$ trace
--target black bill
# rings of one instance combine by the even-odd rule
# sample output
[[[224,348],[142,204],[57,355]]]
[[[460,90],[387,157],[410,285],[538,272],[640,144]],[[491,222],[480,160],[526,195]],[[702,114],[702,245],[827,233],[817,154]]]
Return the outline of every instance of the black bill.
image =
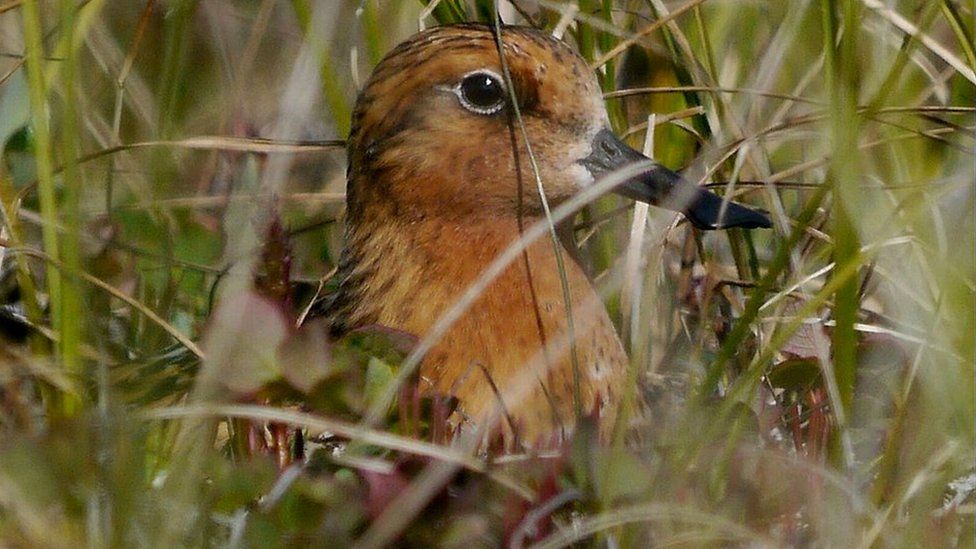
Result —
[[[682,212],[696,228],[707,230],[741,227],[749,229],[772,227],[769,218],[763,213],[732,202],[726,204],[725,211],[721,212],[723,199],[719,196],[687,181],[678,174],[656,163],[644,172],[618,186],[614,191],[628,198]],[[592,145],[592,153],[581,162],[595,178],[634,163],[650,159],[631,148],[615,136],[611,131],[604,129],[597,134]]]

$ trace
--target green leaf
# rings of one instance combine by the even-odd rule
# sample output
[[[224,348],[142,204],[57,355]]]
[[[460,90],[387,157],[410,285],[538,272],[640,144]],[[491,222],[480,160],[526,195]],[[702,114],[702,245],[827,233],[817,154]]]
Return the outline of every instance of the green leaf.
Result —
[[[819,362],[812,358],[797,358],[783,361],[775,365],[767,376],[770,383],[773,387],[794,391],[804,391],[820,380],[820,371]]]
[[[367,366],[366,379],[364,394],[365,405],[368,410],[384,393],[386,388],[392,381],[395,377],[394,369],[387,363],[380,359],[375,357],[371,357]]]
[[[282,372],[285,379],[294,387],[307,394],[317,385],[334,372],[328,352],[328,346],[324,322],[313,322],[305,324],[299,331],[290,334],[281,346],[279,352],[279,358]]]
[[[0,94],[0,149],[4,148],[9,139],[20,131],[28,124],[30,108],[27,83],[22,71],[17,71],[7,82]]]
[[[279,307],[254,292],[245,292],[238,295],[224,296],[219,303],[204,341],[208,354],[216,358],[211,366],[220,368],[220,379],[225,387],[238,394],[249,394],[257,391],[270,382],[281,378],[281,372],[278,360],[278,350],[288,335],[288,322]]]

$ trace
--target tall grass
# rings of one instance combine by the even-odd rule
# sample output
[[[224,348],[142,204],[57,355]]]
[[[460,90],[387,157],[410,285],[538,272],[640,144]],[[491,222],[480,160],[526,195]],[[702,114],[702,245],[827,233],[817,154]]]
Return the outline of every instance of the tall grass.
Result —
[[[503,20],[552,28],[567,17],[566,37],[599,72],[614,129],[688,177],[770,211],[775,231],[699,233],[657,208],[636,214],[617,198],[602,198],[576,217],[575,238],[632,356],[634,389],[648,405],[611,447],[600,447],[586,424],[562,451],[539,455],[484,455],[450,441],[438,426],[450,403],[418,395],[401,363],[413,348],[411,336],[376,330],[327,344],[316,329],[295,330],[296,318],[336,263],[341,244],[345,138],[356,90],[384,53],[417,29],[424,3],[211,1],[136,2],[0,0],[0,332],[0,543],[13,546],[421,544],[687,546],[974,546],[976,255],[976,87],[972,0],[722,2],[717,0],[502,3]],[[492,19],[493,3],[442,0],[423,24]]]

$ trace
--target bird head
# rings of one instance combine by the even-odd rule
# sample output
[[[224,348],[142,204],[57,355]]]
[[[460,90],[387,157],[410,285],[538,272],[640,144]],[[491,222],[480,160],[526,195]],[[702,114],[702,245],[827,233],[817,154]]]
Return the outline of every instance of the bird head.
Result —
[[[614,189],[629,198],[676,208],[700,228],[769,227],[769,220],[762,214],[730,202],[722,208],[722,198],[689,183],[676,174],[628,147],[609,130],[609,122],[596,77],[585,61],[561,41],[532,28],[505,26],[501,29],[501,49],[491,26],[471,24],[438,27],[419,33],[396,48],[379,63],[357,100],[349,143],[349,216],[353,222],[374,211],[392,211],[404,216],[538,216],[543,204],[536,188],[536,171],[550,204],[559,204],[614,170],[643,161],[647,169]]]

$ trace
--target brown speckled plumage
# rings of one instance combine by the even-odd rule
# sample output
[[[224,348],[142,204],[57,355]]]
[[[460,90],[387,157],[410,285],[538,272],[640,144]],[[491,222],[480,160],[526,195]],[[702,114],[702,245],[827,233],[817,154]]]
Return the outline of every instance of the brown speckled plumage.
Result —
[[[541,206],[525,149],[508,108],[497,116],[480,116],[463,110],[456,97],[437,88],[455,85],[466,73],[483,68],[502,74],[492,30],[480,24],[433,28],[399,45],[379,64],[357,100],[349,146],[346,246],[340,261],[338,290],[320,306],[336,335],[361,325],[380,324],[422,335],[500,253],[518,238],[521,229],[541,218]],[[472,425],[504,409],[526,442],[566,433],[575,423],[572,368],[568,352],[566,315],[552,241],[541,238],[499,277],[424,359],[420,374],[432,389],[458,396],[461,414],[455,419]],[[532,29],[505,27],[503,33],[507,59],[526,127],[550,201],[557,203],[579,191],[578,174],[567,172],[605,119],[597,84],[582,60],[564,44]],[[583,409],[591,412],[600,398],[605,424],[612,423],[628,360],[602,304],[582,270],[565,255],[572,300]],[[486,372],[501,393],[502,407],[486,376]],[[551,348],[546,357],[542,350],[545,341]],[[582,81],[574,73],[587,75]]]
[[[460,83],[471,74],[503,75],[493,29],[480,25],[457,25],[426,30],[398,46],[377,67],[357,100],[349,144],[346,245],[338,270],[339,288],[321,307],[336,335],[361,325],[379,324],[423,336],[499,254],[517,240],[524,229],[544,216],[521,130],[507,101],[496,113],[480,113],[463,104]],[[564,253],[575,334],[574,346],[568,344],[569,327],[553,241],[541,238],[531,245],[488,288],[426,356],[419,372],[431,390],[454,394],[461,404],[455,419],[466,428],[506,412],[526,443],[565,435],[575,425],[574,378],[570,349],[575,347],[579,364],[581,408],[586,413],[599,409],[605,434],[613,426],[629,361],[605,309],[582,269]],[[583,60],[563,43],[531,28],[503,27],[504,52],[524,124],[550,205],[559,204],[594,181],[583,159],[601,152],[612,155],[598,160],[604,162],[634,161],[621,142],[606,144],[608,121],[597,80]]]

